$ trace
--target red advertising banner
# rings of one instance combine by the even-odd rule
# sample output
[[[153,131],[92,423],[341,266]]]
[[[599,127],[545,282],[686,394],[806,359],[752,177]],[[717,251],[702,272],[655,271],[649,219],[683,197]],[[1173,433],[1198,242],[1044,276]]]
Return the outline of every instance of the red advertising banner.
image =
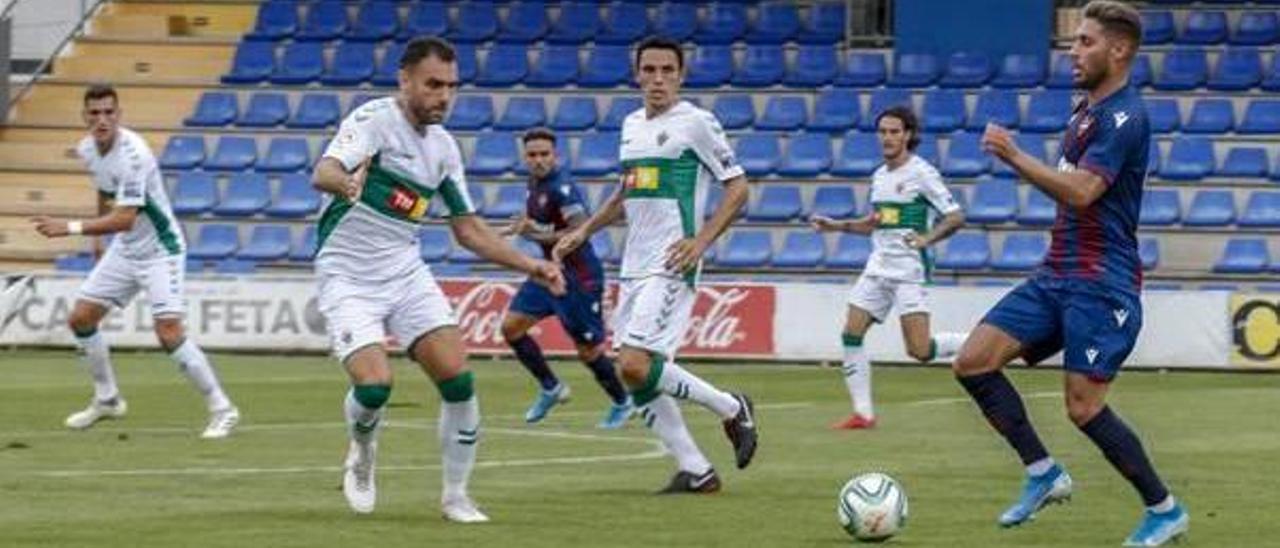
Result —
[[[739,356],[771,358],[775,350],[773,327],[776,303],[776,290],[773,286],[753,285],[709,285],[699,286],[691,321],[679,354],[690,356]],[[485,353],[510,351],[501,336],[501,323],[504,312],[517,291],[518,283],[464,280],[440,280],[440,284],[455,309],[464,340],[470,352]],[[554,317],[549,317],[537,325],[530,333],[548,353],[574,354],[573,343]],[[617,294],[617,285],[611,282],[606,291],[604,310],[606,322],[610,321]]]

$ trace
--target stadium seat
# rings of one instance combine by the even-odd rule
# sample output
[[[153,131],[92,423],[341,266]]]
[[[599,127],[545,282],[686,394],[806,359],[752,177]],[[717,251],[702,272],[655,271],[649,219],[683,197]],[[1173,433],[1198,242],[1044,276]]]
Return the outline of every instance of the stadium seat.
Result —
[[[484,213],[486,217],[497,219],[509,219],[524,212],[526,203],[526,185],[518,183],[506,184],[499,187],[495,201],[484,209]]]
[[[838,53],[834,47],[821,45],[806,45],[800,47],[797,52],[794,64],[783,79],[783,84],[790,87],[815,88],[830,84],[836,77],[840,65]]]
[[[216,181],[213,175],[205,172],[183,172],[179,174],[173,190],[172,208],[175,215],[199,215],[211,211],[218,201],[218,189]]]
[[[777,170],[778,174],[785,177],[812,178],[826,172],[832,164],[831,138],[828,134],[810,133],[793,134],[788,141],[787,151]]]
[[[258,171],[279,173],[284,172],[295,172],[308,169],[311,163],[308,141],[304,138],[296,138],[278,137],[271,139],[266,156],[258,162],[256,167]]]
[[[1229,190],[1202,190],[1195,193],[1187,213],[1182,222],[1186,226],[1209,227],[1224,227],[1235,223],[1236,210],[1233,192]]]
[[[1142,45],[1155,45],[1168,43],[1174,39],[1176,32],[1176,26],[1172,12],[1167,10],[1147,10],[1141,12],[1142,32]]]
[[[323,93],[307,93],[302,96],[292,117],[285,122],[286,127],[302,129],[319,129],[335,125],[338,121],[341,112],[338,98],[335,94]]]
[[[736,156],[741,166],[749,177],[763,177],[774,173],[778,166],[781,154],[778,138],[770,134],[747,134],[738,138],[735,147]]]
[[[860,129],[872,131],[876,130],[877,117],[884,111],[893,106],[903,105],[914,109],[911,92],[903,89],[879,88],[872,91],[869,106],[866,112],[866,116],[862,118],[859,125]]]
[[[708,190],[705,197],[703,210],[704,218],[709,219],[716,213],[720,206],[723,196],[723,185],[712,185]],[[738,213],[737,217],[740,218],[746,214],[748,207],[748,203],[744,202]],[[709,248],[708,253],[713,253],[713,248]]]
[[[820,91],[815,103],[813,116],[808,125],[808,130],[835,133],[842,133],[856,126],[859,120],[860,108],[858,92],[848,89],[834,88]]]
[[[228,125],[237,117],[239,109],[236,94],[232,92],[203,92],[199,98],[195,111],[191,116],[184,119],[184,125],[191,127],[218,127]]]
[[[935,263],[937,268],[952,270],[980,270],[987,267],[990,257],[990,248],[987,235],[983,233],[961,233],[955,235],[946,241],[942,252]]]
[[[795,40],[801,44],[834,44],[843,39],[847,27],[845,6],[843,2],[816,2],[809,5],[808,9],[802,20],[802,26]]]
[[[798,8],[792,1],[774,1],[757,5],[756,16],[744,38],[748,44],[768,44],[777,45],[782,44],[792,39],[800,29],[800,18]]]
[[[1206,84],[1209,89],[1217,91],[1239,91],[1248,90],[1259,85],[1262,79],[1262,61],[1257,49],[1249,47],[1233,47],[1225,50],[1219,55],[1212,74]]]
[[[747,220],[763,222],[788,222],[799,217],[802,209],[802,204],[800,188],[794,185],[772,184],[764,185],[757,200],[749,208],[747,215]]]
[[[196,242],[188,247],[187,254],[190,259],[205,260],[217,260],[226,258],[234,254],[239,247],[239,236],[237,226],[230,224],[206,224],[200,227]]]
[[[826,244],[823,235],[806,229],[787,232],[783,245],[772,261],[773,266],[785,268],[817,268],[824,262],[826,251]]]
[[[371,81],[374,86],[387,87],[394,87],[398,85],[399,60],[404,52],[406,44],[401,42],[394,42],[385,49]],[[462,77],[462,68],[461,55],[459,55],[459,79],[464,82],[468,80]]]
[[[748,15],[746,6],[742,4],[729,2],[714,2],[708,5],[703,17],[699,21],[698,28],[692,39],[699,44],[732,44],[747,31]]]
[[[542,88],[555,88],[567,86],[577,78],[579,65],[578,52],[577,46],[555,45],[548,45],[543,48],[523,83],[529,87]]]
[[[454,44],[457,61],[459,81],[465,83],[470,83],[474,82],[479,72],[475,46],[471,44]]]
[[[318,191],[312,187],[309,176],[303,173],[281,174],[275,199],[264,210],[265,216],[277,218],[303,218],[318,212],[321,201],[321,197]]]
[[[941,159],[937,135],[929,133],[923,133],[920,137],[920,144],[914,152],[914,154],[922,158],[932,165],[936,166],[941,165]]]
[[[426,263],[431,264],[445,261],[449,256],[452,250],[452,240],[448,230],[441,227],[424,227],[419,233],[420,258]]]
[[[504,114],[494,123],[494,128],[500,130],[522,130],[537,126],[546,125],[546,107],[542,96],[520,96],[508,98]]]
[[[730,46],[716,45],[698,47],[688,61],[689,65],[688,74],[685,81],[686,86],[692,88],[713,88],[728,83],[734,72],[734,63]]]
[[[1160,260],[1160,253],[1159,240],[1156,238],[1141,238],[1139,244],[1139,254],[1143,270],[1153,270],[1159,266]]]
[[[1230,43],[1240,45],[1270,45],[1280,41],[1280,21],[1274,11],[1259,11],[1241,11],[1237,22],[1229,38]]]
[[[1162,178],[1173,180],[1197,180],[1207,176],[1215,169],[1215,159],[1212,141],[1207,138],[1199,136],[1181,137],[1174,140],[1164,164],[1158,171]]]
[[[1150,139],[1149,144],[1148,162],[1147,171],[1148,175],[1153,175],[1158,173],[1159,167],[1163,164],[1161,152],[1157,139]]]
[[[1171,133],[1181,128],[1181,116],[1178,100],[1171,98],[1149,98],[1144,100],[1147,109],[1149,125],[1153,133]]]
[[[1178,223],[1181,217],[1180,193],[1176,190],[1148,189],[1143,192],[1140,213],[1140,224],[1146,226],[1168,226]]]
[[[771,96],[766,104],[762,116],[755,122],[755,128],[759,130],[776,131],[793,131],[804,127],[807,120],[807,106],[805,98],[797,96]]]
[[[732,78],[731,83],[735,86],[753,88],[774,86],[782,81],[787,66],[783,49],[777,46],[769,45],[752,45],[747,47],[741,64]]]
[[[396,5],[393,1],[377,0],[370,0],[360,4],[354,22],[344,35],[348,41],[367,42],[375,42],[389,39],[396,35],[399,24],[399,16]]]
[[[213,272],[217,274],[242,276],[255,274],[257,270],[257,265],[255,262],[232,257],[211,262]]]
[[[1204,50],[1196,48],[1178,48],[1164,54],[1161,71],[1157,74],[1152,84],[1155,89],[1163,91],[1181,91],[1195,89],[1205,84],[1208,71],[1207,60]]]
[[[61,255],[55,258],[54,263],[55,270],[59,272],[84,273],[90,272],[94,266],[94,259],[92,255],[87,253],[77,253],[73,254]]]
[[[1048,226],[1054,223],[1057,213],[1057,204],[1048,196],[1037,189],[1033,188],[1028,190],[1026,199],[1017,217],[1018,224],[1025,226]]]
[[[1015,142],[1020,149],[1042,162],[1046,162],[1044,137],[1040,134],[1026,133],[1020,133],[1014,136]],[[990,165],[992,176],[1001,177],[1017,178],[1018,174],[1011,169],[1005,162],[994,158],[990,158]]]
[[[474,208],[475,213],[484,216],[488,206],[487,195],[488,185],[475,184],[467,186],[467,190]],[[447,211],[442,211],[439,217],[448,217],[449,215]],[[438,203],[444,200],[437,200]]]
[[[590,133],[582,137],[579,143],[576,159],[573,163],[572,172],[576,175],[592,177],[596,177],[618,172],[619,168],[618,155],[620,144],[620,136],[617,132]]]
[[[1130,84],[1136,88],[1142,88],[1150,85],[1153,78],[1153,70],[1151,67],[1151,62],[1149,56],[1145,54],[1139,54],[1134,60],[1130,75]]]
[[[456,19],[447,37],[456,42],[465,43],[481,43],[491,40],[497,34],[499,24],[497,11],[493,3],[488,1],[473,0],[460,4],[457,8]]]
[[[838,238],[834,249],[827,259],[826,266],[833,269],[861,269],[865,267],[871,252],[871,243],[867,236],[848,233],[841,233]]]
[[[613,239],[607,230],[602,230],[595,233],[591,238],[590,243],[594,251],[600,259],[609,264],[618,264],[621,260],[621,253],[617,246],[614,245]]]
[[[1239,219],[1237,224],[1241,227],[1273,228],[1280,227],[1280,192],[1272,191],[1255,191],[1250,194],[1244,212]]]
[[[466,168],[468,175],[482,176],[494,176],[503,174],[511,170],[518,161],[519,155],[515,138],[511,133],[503,132],[493,132],[480,134],[476,139],[473,152]]]
[[[1027,114],[1021,126],[1022,130],[1035,133],[1052,133],[1061,132],[1066,126],[1072,111],[1072,96],[1069,92],[1057,90],[1046,90],[1032,94],[1029,100]]]
[[[1269,254],[1266,240],[1262,238],[1231,238],[1226,244],[1220,257],[1213,267],[1214,272],[1232,274],[1258,274],[1266,272],[1270,264]]]
[[[475,80],[475,85],[482,87],[510,87],[522,81],[528,73],[528,64],[525,46],[516,44],[498,44],[489,49],[485,62]]]
[[[980,134],[974,133],[953,133],[949,141],[948,152],[940,167],[943,175],[949,177],[971,178],[987,173],[990,169],[992,161],[991,157],[982,150],[980,143]],[[1010,219],[1016,207],[1016,196],[1010,211]]]
[[[839,75],[835,78],[835,84],[839,86],[852,87],[876,87],[881,85],[885,82],[887,73],[885,58],[884,54],[872,52],[848,52]]]
[[[247,107],[240,117],[236,122],[237,126],[250,127],[274,127],[284,122],[289,115],[289,105],[285,94],[276,92],[254,92],[250,97]]]
[[[250,168],[257,162],[257,152],[255,140],[251,137],[244,137],[224,135],[220,137],[213,155],[204,162],[204,169],[218,171],[242,171]]]
[[[297,5],[293,0],[276,1],[265,1],[259,6],[253,30],[245,35],[245,40],[272,42],[292,37],[297,31],[299,27],[299,21]]]
[[[1254,99],[1249,102],[1242,121],[1236,131],[1242,134],[1280,133],[1280,100],[1268,99]]]
[[[1187,122],[1181,130],[1185,133],[1206,133],[1217,134],[1230,132],[1235,124],[1232,101],[1228,99],[1197,99],[1193,105],[1191,113]]]
[[[551,129],[558,131],[580,131],[592,128],[596,125],[597,119],[596,101],[594,97],[584,96],[561,96],[550,124]]]
[[[734,130],[748,128],[754,123],[754,106],[752,96],[741,94],[721,94],[716,97],[712,107],[712,111],[720,122],[723,128],[727,130]]]
[[[1262,90],[1270,92],[1280,92],[1280,55],[1273,55],[1260,85]]]
[[[1044,80],[1046,71],[1042,55],[1032,54],[1010,54],[1005,56],[996,74],[991,82],[992,86],[998,88],[1027,88],[1039,86]]]
[[[697,29],[698,21],[697,4],[681,2],[665,2],[659,6],[651,29],[654,35],[664,37],[679,42],[684,42],[689,40]]]
[[[1018,208],[1019,198],[1015,181],[1008,179],[991,179],[981,181],[975,185],[970,206],[965,211],[965,217],[967,221],[982,224],[999,224],[1013,220]]]
[[[1006,236],[1000,254],[991,260],[991,267],[998,271],[1027,271],[1036,268],[1043,262],[1048,250],[1048,240],[1041,234],[1015,234]]]
[[[167,142],[159,162],[162,169],[169,170],[184,170],[193,169],[201,165],[205,159],[205,145],[203,137],[196,135],[173,135]]]
[[[221,82],[225,84],[255,84],[263,81],[269,77],[274,69],[275,63],[275,44],[271,42],[256,42],[244,41],[239,44],[234,55],[230,71],[221,77]]]
[[[610,88],[625,84],[630,77],[632,63],[627,46],[617,46],[597,45],[591,49],[582,73],[578,77],[578,86],[586,88]]]
[[[964,92],[957,90],[928,90],[924,94],[921,125],[924,131],[931,132],[949,132],[959,129],[964,123],[966,118],[965,99]]]
[[[294,35],[294,39],[299,41],[322,42],[337,39],[348,29],[348,18],[345,3],[337,0],[322,0],[308,4],[307,15],[301,29]]]
[[[1268,173],[1269,159],[1265,148],[1259,147],[1232,147],[1228,151],[1221,167],[1215,170],[1215,175],[1236,178],[1266,178]]]
[[[852,187],[844,185],[825,185],[817,187],[813,195],[813,203],[810,211],[810,215],[819,215],[835,219],[845,219],[852,218],[856,215],[857,207],[855,194]]]
[[[449,26],[449,13],[444,2],[438,1],[419,0],[413,4],[408,13],[408,17],[397,36],[398,40],[405,41],[418,36],[446,36]]]
[[[375,47],[373,43],[363,42],[344,42],[337,47],[331,67],[320,78],[320,82],[327,86],[355,86],[372,79],[375,69]],[[387,5],[376,1],[377,5]]]
[[[1058,53],[1054,57],[1049,76],[1045,81],[1045,87],[1052,89],[1074,89],[1073,74],[1073,66],[1074,62],[1068,54],[1062,53]],[[1134,83],[1131,75],[1131,83]]]
[[[269,79],[271,83],[279,85],[304,85],[318,79],[324,71],[325,66],[323,52],[324,44],[316,42],[295,42],[285,47],[281,61]],[[328,5],[328,3],[322,3],[317,5]]]
[[[254,215],[266,208],[270,200],[271,192],[269,183],[265,175],[258,173],[237,173],[232,176],[219,202],[212,210],[215,215],[222,217],[245,217]]]
[[[991,61],[986,55],[980,52],[973,52],[961,51],[952,54],[948,59],[943,75],[939,81],[939,85],[946,88],[969,88],[982,87],[991,79],[992,73]]]
[[[493,123],[494,113],[494,108],[491,96],[487,94],[464,94],[457,98],[453,107],[444,125],[453,130],[477,130],[486,128]]]
[[[1181,44],[1219,44],[1226,40],[1228,32],[1227,18],[1225,12],[1213,10],[1190,10],[1187,14],[1183,23],[1182,32],[1177,36],[1176,41]]]
[[[628,45],[639,40],[649,32],[649,22],[647,9],[644,4],[625,1],[616,1],[609,5],[601,27],[595,38],[596,44]]]
[[[845,134],[838,158],[830,170],[832,175],[844,177],[868,177],[883,161],[879,143],[874,133],[852,131]]]
[[[570,1],[561,3],[559,14],[546,39],[549,43],[578,45],[592,40],[596,37],[601,25],[598,2],[593,1]]]
[[[306,262],[311,261],[315,254],[317,249],[317,234],[316,225],[312,224],[306,227],[296,244],[290,249],[289,256],[289,260],[297,262]]]
[[[244,247],[240,248],[236,254],[237,258],[253,261],[276,261],[285,259],[288,255],[292,239],[292,234],[289,227],[285,225],[259,225],[254,227],[250,234],[249,240]]]
[[[933,85],[938,79],[940,74],[939,61],[934,55],[923,53],[909,53],[898,55],[895,61],[893,71],[888,81],[888,85],[892,87],[927,87]]]
[[[1003,89],[991,89],[983,92],[978,96],[973,112],[969,117],[966,125],[967,129],[981,132],[989,121],[1007,128],[1017,128],[1021,119],[1017,92]]]
[[[604,131],[617,131],[621,129],[622,123],[626,116],[642,108],[642,102],[639,97],[631,96],[615,97],[611,100],[609,108],[605,116],[597,126],[597,130]]]
[[[549,26],[545,2],[538,0],[512,2],[506,6],[506,16],[500,26],[500,30],[496,37],[496,42],[501,43],[529,44],[539,40],[547,33]]]
[[[771,232],[763,230],[739,229],[731,233],[716,258],[716,263],[721,266],[732,268],[746,268],[767,266],[772,256],[772,249]]]

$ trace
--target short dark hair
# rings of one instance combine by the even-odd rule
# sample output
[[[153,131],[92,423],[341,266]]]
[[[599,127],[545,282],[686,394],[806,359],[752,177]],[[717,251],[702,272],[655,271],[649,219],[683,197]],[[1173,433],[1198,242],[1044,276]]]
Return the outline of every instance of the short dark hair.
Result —
[[[684,67],[684,51],[679,43],[670,39],[658,36],[654,36],[646,39],[637,46],[635,54],[635,62],[638,69],[641,57],[644,51],[651,49],[668,50],[673,52],[676,56],[678,64],[678,68],[682,70]]]
[[[433,56],[444,62],[456,62],[456,49],[446,40],[433,36],[414,38],[406,46],[404,51],[399,60],[399,69],[408,69],[424,59]]]
[[[542,127],[536,127],[527,131],[522,135],[521,142],[526,145],[531,141],[538,140],[548,140],[553,146],[557,144],[557,139],[555,135],[550,129]]]
[[[912,135],[907,144],[908,151],[915,151],[921,141],[919,130],[919,124],[916,115],[910,107],[903,105],[895,105],[883,111],[876,117],[875,125],[878,130],[881,120],[886,117],[896,118],[902,122],[904,131],[910,131]]]
[[[90,101],[111,97],[118,106],[119,100],[116,90],[110,84],[102,83],[90,85],[86,90],[83,97],[83,104],[87,106]]]
[[[1120,36],[1132,43],[1134,53],[1141,44],[1142,30],[1141,16],[1137,10],[1128,4],[1112,0],[1092,0],[1083,9],[1083,18],[1096,20],[1106,33]]]

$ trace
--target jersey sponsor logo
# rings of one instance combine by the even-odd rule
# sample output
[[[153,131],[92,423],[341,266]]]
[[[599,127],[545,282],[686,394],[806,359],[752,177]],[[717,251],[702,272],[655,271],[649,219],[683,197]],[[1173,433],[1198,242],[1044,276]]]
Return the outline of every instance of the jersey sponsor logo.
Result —
[[[897,208],[880,208],[877,210],[878,216],[878,224],[883,225],[895,225],[900,224],[901,218],[900,216],[901,210]]]
[[[386,206],[391,209],[400,213],[406,217],[413,220],[420,220],[426,215],[429,205],[429,200],[423,198],[419,195],[403,188],[395,188],[390,194],[387,199]]]
[[[623,186],[628,189],[647,190],[656,190],[659,186],[659,175],[660,171],[658,167],[648,166],[634,167],[623,175]]]
[[[1115,126],[1117,130],[1122,127],[1128,120],[1130,116],[1125,112],[1122,111],[1114,113]]]

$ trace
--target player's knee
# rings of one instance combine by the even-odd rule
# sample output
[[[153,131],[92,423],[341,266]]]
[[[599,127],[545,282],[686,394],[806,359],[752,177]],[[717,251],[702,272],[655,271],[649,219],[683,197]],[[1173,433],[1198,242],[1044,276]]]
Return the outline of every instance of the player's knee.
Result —
[[[160,344],[166,349],[171,351],[177,348],[185,339],[185,334],[180,320],[175,318],[157,318],[154,327],[154,331]]]
[[[920,362],[928,362],[932,360],[934,356],[933,348],[929,344],[922,345],[916,344],[908,345],[907,352],[910,357]]]
[[[628,386],[640,386],[644,384],[647,379],[649,371],[649,363],[647,359],[627,353],[619,356],[617,362],[620,373],[623,380]]]
[[[958,375],[968,375],[977,374],[990,369],[989,359],[983,353],[970,348],[970,345],[966,344],[962,348],[952,363],[952,370]]]
[[[581,344],[576,347],[578,358],[585,363],[593,362],[605,353],[603,345],[581,345]]]
[[[1074,394],[1069,391],[1066,395],[1065,407],[1069,419],[1078,427],[1082,426],[1090,421],[1101,411],[1105,404],[1103,401],[1085,397],[1082,395]]]
[[[504,339],[508,344],[512,344],[525,336],[527,330],[521,323],[508,316],[503,321],[501,328],[501,332]]]

